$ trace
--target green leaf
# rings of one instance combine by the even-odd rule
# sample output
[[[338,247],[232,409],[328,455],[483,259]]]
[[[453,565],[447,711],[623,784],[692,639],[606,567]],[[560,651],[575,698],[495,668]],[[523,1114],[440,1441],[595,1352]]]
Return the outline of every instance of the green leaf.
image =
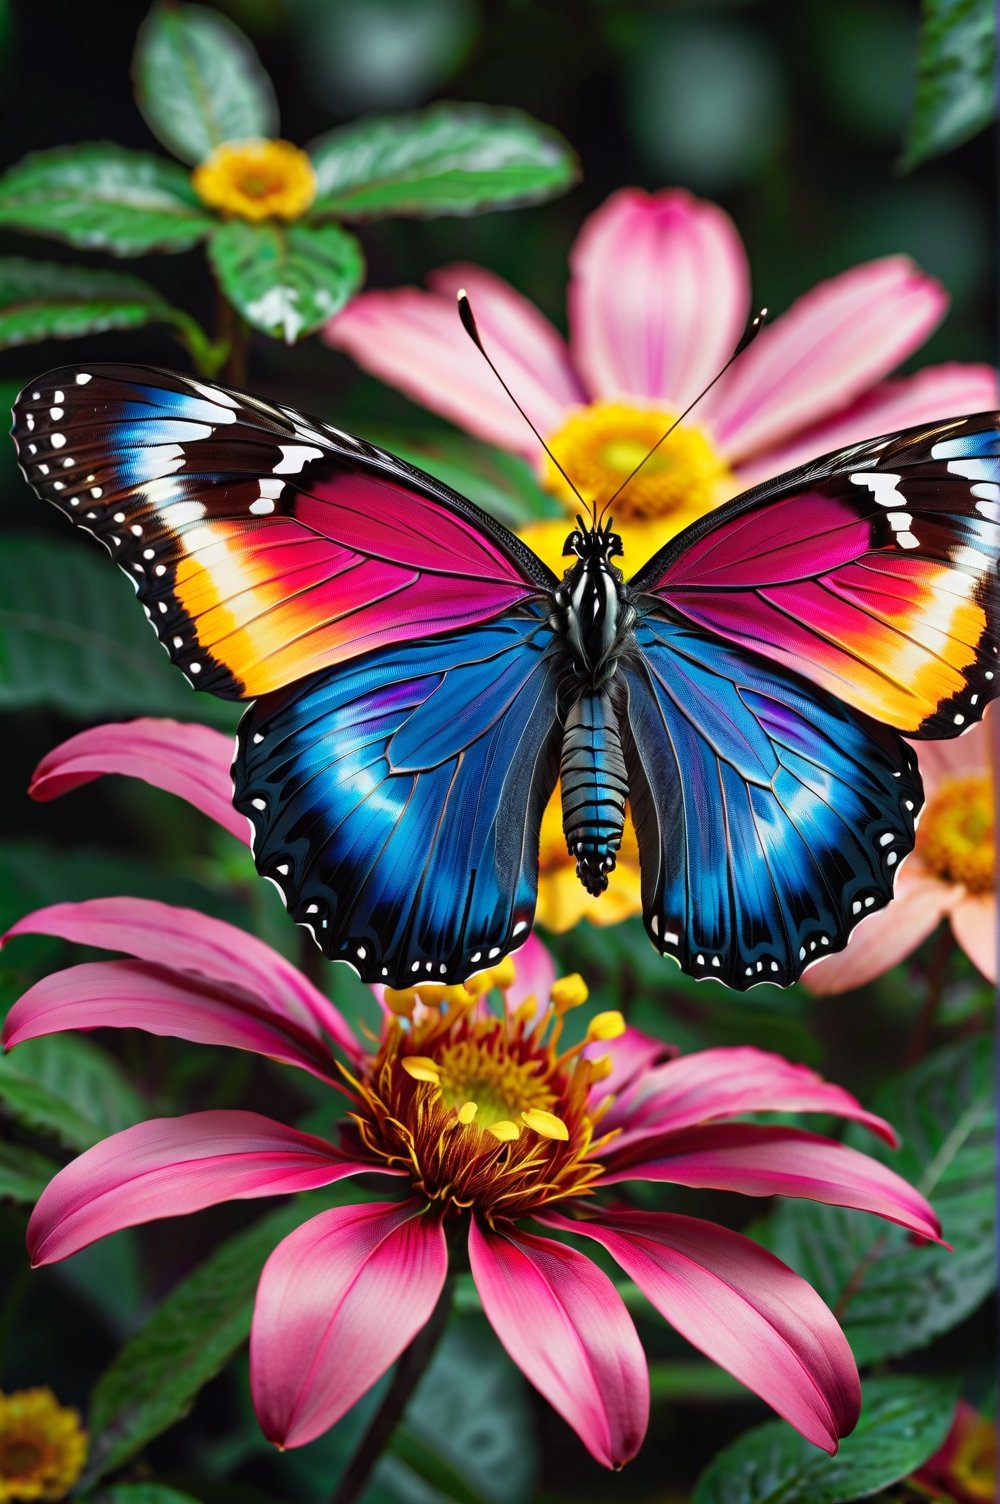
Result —
[[[138,256],[157,250],[175,252],[191,247],[206,235],[216,221],[200,205],[185,171],[172,162],[107,143],[89,143],[30,155],[0,178],[0,227],[51,237],[88,250],[104,250],[120,256]]]
[[[9,710],[41,705],[90,720],[108,714],[173,714],[229,726],[234,722],[233,710],[210,697],[193,693],[170,663],[138,611],[133,593],[120,571],[83,539],[72,540],[24,535],[8,538],[0,555],[0,707]]]
[[[12,257],[0,258],[0,349],[50,339],[70,339],[114,329],[137,328],[150,323],[167,323],[185,329],[191,322],[186,314],[168,304],[156,289],[135,277],[114,271]]]
[[[110,1054],[79,1034],[56,1034],[26,1042],[0,1058],[0,1109],[26,1127],[52,1136],[71,1149],[81,1150],[143,1118],[145,1107]]]
[[[873,1104],[902,1134],[903,1147],[896,1153],[853,1128],[847,1141],[882,1160],[914,1184],[932,1201],[954,1253],[931,1245],[918,1246],[904,1230],[857,1211],[786,1201],[755,1232],[766,1245],[813,1284],[841,1321],[860,1365],[916,1350],[969,1316],[995,1287],[994,1090],[990,1043],[979,1037],[938,1052],[884,1089]]]
[[[191,164],[199,163],[223,142],[276,136],[278,128],[278,109],[273,87],[251,43],[231,21],[217,12],[199,6],[157,4],[139,30],[133,66],[137,103],[151,131],[174,155]]]
[[[23,1204],[34,1203],[60,1166],[45,1156],[15,1144],[0,1142],[0,1200],[10,1200]]]
[[[162,1484],[151,1482],[117,1484],[102,1490],[99,1495],[94,1496],[91,1504],[198,1504],[193,1496]]]
[[[872,1380],[865,1386],[862,1414],[856,1430],[842,1442],[838,1453],[831,1458],[800,1436],[784,1421],[773,1422],[746,1433],[717,1456],[695,1484],[691,1504],[842,1504],[875,1494],[912,1473],[941,1446],[950,1427],[958,1386],[946,1380],[894,1376]]]
[[[414,114],[370,118],[344,127],[316,141],[309,150],[318,178],[318,194],[312,213],[352,219],[408,215],[420,217],[472,213],[541,201],[567,190],[580,173],[575,155],[561,136],[521,112],[478,105],[441,104]]]
[[[997,113],[995,86],[996,60],[995,7],[991,0],[923,0],[915,104],[901,166],[908,169],[951,149],[985,128]]]
[[[533,1495],[538,1461],[531,1408],[521,1376],[497,1342],[494,1334],[484,1321],[453,1320],[393,1439],[377,1475],[396,1504],[424,1504],[428,1484],[442,1498],[461,1504],[524,1504]],[[441,1424],[442,1414],[448,1416],[447,1426]]]
[[[364,281],[364,257],[357,239],[339,226],[256,224],[234,219],[220,226],[209,239],[209,259],[224,294],[251,326],[290,344],[310,333],[343,308]]]
[[[188,1413],[199,1390],[222,1369],[248,1336],[254,1295],[262,1266],[276,1244],[309,1216],[301,1204],[286,1204],[219,1246],[212,1256],[168,1295],[139,1332],[126,1343],[98,1381],[91,1397],[89,1428],[94,1438],[85,1481],[87,1485],[124,1464],[151,1440]]]

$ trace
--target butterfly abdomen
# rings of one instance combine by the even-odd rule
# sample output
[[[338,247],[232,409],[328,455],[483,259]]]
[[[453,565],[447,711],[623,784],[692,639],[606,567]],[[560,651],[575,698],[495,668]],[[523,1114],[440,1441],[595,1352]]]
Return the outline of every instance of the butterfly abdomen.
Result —
[[[564,832],[570,854],[577,858],[577,875],[590,893],[597,895],[607,889],[609,872],[614,868],[623,831],[628,784],[617,720],[609,695],[604,690],[588,690],[574,702],[565,721],[560,770]]]

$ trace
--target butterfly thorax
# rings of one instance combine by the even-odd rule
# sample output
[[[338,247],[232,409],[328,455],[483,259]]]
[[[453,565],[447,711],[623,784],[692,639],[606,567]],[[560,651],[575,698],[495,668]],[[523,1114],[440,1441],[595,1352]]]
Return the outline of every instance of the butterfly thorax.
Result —
[[[622,837],[628,786],[617,716],[608,690],[636,615],[626,595],[622,573],[611,561],[621,550],[621,539],[607,527],[578,530],[568,537],[564,553],[576,556],[576,563],[569,569],[554,596],[553,625],[561,635],[572,660],[576,682],[572,700],[564,712],[560,770],[564,832],[570,854],[576,858],[578,877],[590,893],[597,895],[606,889]]]
[[[613,556],[622,552],[621,539],[607,528],[575,530],[567,539],[563,554],[575,555],[577,561],[566,573],[554,596],[556,610],[553,614],[553,624],[560,633],[572,657],[578,677],[584,684],[596,689],[606,683],[614,674],[622,642],[635,618],[625,593],[622,573],[611,561]]]

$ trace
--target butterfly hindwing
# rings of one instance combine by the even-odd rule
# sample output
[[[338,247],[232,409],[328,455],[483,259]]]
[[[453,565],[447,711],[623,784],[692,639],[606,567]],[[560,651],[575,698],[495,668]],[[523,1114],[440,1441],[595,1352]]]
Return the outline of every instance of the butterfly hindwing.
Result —
[[[13,433],[23,471],[36,492],[101,540],[131,580],[161,642],[194,686],[227,698],[252,698],[371,649],[481,622],[547,590],[555,581],[545,566],[499,523],[437,481],[363,441],[293,411],[223,387],[153,368],[110,365],[62,368],[40,378],[22,391],[15,404]]]
[[[842,948],[856,923],[888,902],[897,865],[912,848],[922,791],[915,755],[899,736],[783,669],[755,658],[681,621],[648,616],[635,632],[639,654],[620,667],[618,693],[632,809],[639,845],[645,926],[654,944],[694,976],[712,976],[740,990],[763,980],[788,985],[817,957]]]
[[[554,635],[542,608],[526,609],[439,640],[384,649],[315,676],[305,684],[262,699],[243,718],[235,767],[235,805],[252,820],[257,869],[277,884],[294,919],[309,926],[327,956],[351,962],[365,980],[401,987],[422,980],[457,982],[524,942],[535,910],[540,819],[555,782],[558,755],[557,660],[551,651]]]
[[[628,584],[631,592],[663,602],[693,624],[794,671],[874,718],[915,738],[954,737],[979,717],[998,690],[1000,631],[1000,413],[937,422],[852,446],[757,487],[688,529],[651,559]]]

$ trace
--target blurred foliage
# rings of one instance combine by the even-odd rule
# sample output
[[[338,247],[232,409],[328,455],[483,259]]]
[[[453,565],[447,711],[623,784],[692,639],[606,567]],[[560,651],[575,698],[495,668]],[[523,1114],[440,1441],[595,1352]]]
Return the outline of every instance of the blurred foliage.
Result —
[[[913,167],[928,158],[942,154],[985,128],[997,115],[997,58],[996,7],[987,0],[922,0],[922,21],[915,104],[903,161],[904,166]]]
[[[681,185],[719,199],[746,239],[758,300],[779,311],[813,284],[865,258],[905,250],[948,286],[953,309],[918,363],[994,355],[992,143],[971,137],[992,113],[986,7],[973,1],[830,0],[654,5],[596,0],[227,0],[214,8],[95,1],[54,18],[44,7],[0,8],[7,170],[0,180],[0,371],[7,399],[35,370],[64,361],[67,338],[86,356],[249,373],[248,384],[387,444],[513,524],[554,511],[529,465],[457,435],[305,336],[362,283],[414,283],[443,261],[478,261],[510,279],[560,323],[567,252],[584,216],[622,184]],[[765,1208],[752,1229],[836,1305],[869,1375],[864,1420],[833,1461],[808,1447],[741,1388],[695,1355],[624,1285],[652,1363],[653,1413],[647,1448],[622,1476],[602,1473],[488,1335],[467,1284],[459,1313],[365,1496],[368,1504],[434,1504],[443,1499],[576,1504],[583,1500],[814,1504],[891,1491],[942,1439],[957,1382],[985,1397],[996,1346],[981,1304],[992,1288],[989,991],[969,965],[952,965],[928,1056],[904,1072],[927,974],[927,949],[858,995],[824,1000],[762,986],[744,997],[680,978],[632,923],[549,938],[562,968],[588,976],[592,1011],[623,1005],[636,1025],[688,1049],[750,1041],[813,1065],[881,1110],[903,1131],[903,1150],[882,1157],[932,1194],[957,1253],[919,1247],[860,1215],[789,1202]],[[257,1213],[232,1207],[120,1235],[57,1270],[28,1275],[22,1241],[27,1209],[54,1167],[108,1132],[156,1112],[261,1104],[322,1133],[329,1099],[306,1079],[290,1083],[267,1063],[128,1033],[34,1041],[0,1064],[0,1333],[5,1339],[1,1386],[52,1381],[66,1401],[88,1408],[94,1437],[87,1497],[95,1504],[311,1504],[331,1493],[384,1390],[375,1390],[325,1438],[280,1457],[262,1439],[249,1403],[243,1345],[258,1266],[282,1227],[300,1222],[309,1202]],[[8,450],[0,458],[0,503],[9,535],[0,551],[0,703],[7,718],[0,860],[0,925],[39,904],[116,892],[152,896],[226,916],[298,958],[349,1014],[374,1005],[356,977],[319,964],[235,845],[161,793],[107,779],[53,805],[32,806],[23,792],[34,763],[79,724],[152,712],[234,726],[236,709],[188,691],[146,632],[129,590],[104,557],[31,499]],[[289,226],[219,218],[192,190],[188,168],[233,135],[277,133],[279,98],[289,139],[310,142],[321,190],[308,215]],[[0,1007],[69,955],[59,942],[26,937],[4,951]],[[734,1197],[645,1187],[642,1202],[735,1223]],[[100,265],[104,255],[133,258],[138,276]],[[45,236],[50,254],[36,258],[26,236]]]

